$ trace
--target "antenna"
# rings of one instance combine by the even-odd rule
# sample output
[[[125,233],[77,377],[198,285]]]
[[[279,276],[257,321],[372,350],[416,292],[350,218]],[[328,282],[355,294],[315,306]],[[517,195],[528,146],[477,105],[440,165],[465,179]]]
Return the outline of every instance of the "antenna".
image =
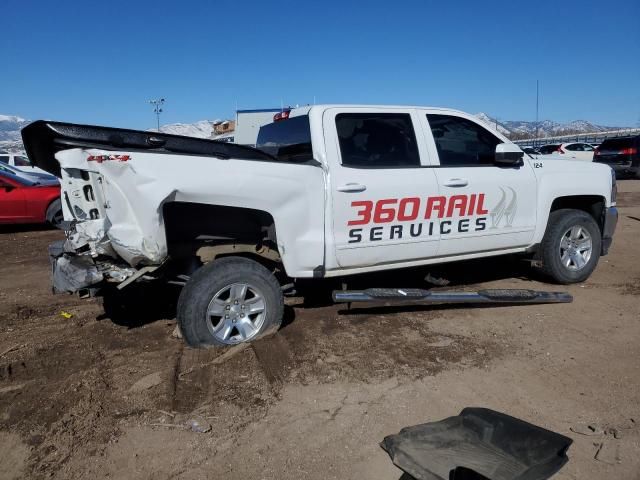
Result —
[[[535,136],[535,144],[537,147],[538,141],[537,143],[539,132],[539,80],[536,80],[536,118],[535,123],[536,127]]]

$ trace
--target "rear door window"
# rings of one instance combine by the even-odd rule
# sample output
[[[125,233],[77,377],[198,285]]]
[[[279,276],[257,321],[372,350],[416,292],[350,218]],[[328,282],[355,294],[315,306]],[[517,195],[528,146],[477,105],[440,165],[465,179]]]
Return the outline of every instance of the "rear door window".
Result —
[[[395,168],[420,167],[420,160],[415,133],[410,114],[406,113],[339,113],[335,119],[340,148],[342,166],[361,168]]]
[[[9,161],[10,157],[5,155],[0,155],[0,162],[7,164],[9,163]]]
[[[309,120],[308,115],[301,115],[271,123],[261,127],[259,131],[255,147],[283,161],[300,162],[308,161],[313,159],[312,147]]]

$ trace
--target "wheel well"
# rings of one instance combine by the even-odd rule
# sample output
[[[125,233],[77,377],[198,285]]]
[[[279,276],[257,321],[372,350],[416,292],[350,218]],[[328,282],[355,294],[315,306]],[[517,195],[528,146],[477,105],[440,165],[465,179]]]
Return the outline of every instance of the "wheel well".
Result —
[[[551,207],[550,212],[561,209],[575,209],[585,211],[591,215],[602,230],[604,222],[604,214],[605,201],[604,197],[593,195],[580,195],[576,196],[569,196],[559,197],[554,200]]]
[[[232,255],[244,256],[262,261],[275,262],[279,260],[274,219],[268,212],[246,208],[185,202],[170,202],[163,205],[163,214],[168,252],[172,259],[185,259],[197,257],[204,263],[215,258]]]
[[[62,204],[61,197],[58,196],[50,200],[47,205],[44,212],[44,217],[46,221],[50,220],[48,215],[50,207],[56,202],[60,202],[60,208],[62,211]]]

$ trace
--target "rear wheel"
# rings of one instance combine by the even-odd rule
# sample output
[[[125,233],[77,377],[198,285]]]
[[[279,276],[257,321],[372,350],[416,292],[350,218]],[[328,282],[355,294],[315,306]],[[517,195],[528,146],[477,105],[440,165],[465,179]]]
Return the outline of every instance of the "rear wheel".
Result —
[[[569,209],[562,209],[550,213],[546,231],[537,256],[541,264],[540,270],[557,282],[563,284],[577,283],[586,280],[595,269],[599,259],[601,250],[601,233],[599,227],[591,215],[581,210]]]
[[[191,277],[183,289],[178,300],[177,317],[183,337],[189,345],[195,347],[216,345],[221,346],[248,342],[276,332],[281,325],[284,308],[284,301],[280,285],[274,275],[262,265],[252,260],[240,257],[227,257],[212,262],[198,269]]]
[[[61,228],[61,224],[64,220],[61,201],[60,199],[55,199],[48,207],[45,216],[47,222],[53,226],[57,228]]]

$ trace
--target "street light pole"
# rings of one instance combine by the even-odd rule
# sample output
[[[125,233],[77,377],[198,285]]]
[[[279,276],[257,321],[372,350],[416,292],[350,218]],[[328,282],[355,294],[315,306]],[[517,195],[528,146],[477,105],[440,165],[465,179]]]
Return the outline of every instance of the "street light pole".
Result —
[[[165,102],[165,98],[161,98],[159,99],[151,100],[148,102],[154,106],[154,110],[153,110],[156,115],[157,119],[157,131],[160,132],[160,123],[159,121],[160,115],[163,111],[162,106]]]

